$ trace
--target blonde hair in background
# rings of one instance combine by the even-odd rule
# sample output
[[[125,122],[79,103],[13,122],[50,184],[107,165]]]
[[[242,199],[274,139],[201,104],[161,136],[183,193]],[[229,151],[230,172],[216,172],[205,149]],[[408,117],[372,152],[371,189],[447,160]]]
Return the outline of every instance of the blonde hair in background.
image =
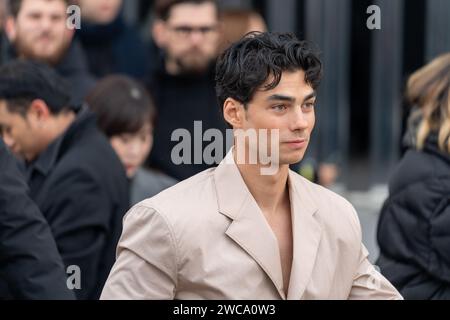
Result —
[[[421,118],[417,133],[416,148],[423,149],[427,138],[433,132],[437,132],[439,149],[444,152],[450,153],[450,52],[438,57],[428,64],[417,71],[409,78],[407,86],[407,100],[418,108],[416,116]]]

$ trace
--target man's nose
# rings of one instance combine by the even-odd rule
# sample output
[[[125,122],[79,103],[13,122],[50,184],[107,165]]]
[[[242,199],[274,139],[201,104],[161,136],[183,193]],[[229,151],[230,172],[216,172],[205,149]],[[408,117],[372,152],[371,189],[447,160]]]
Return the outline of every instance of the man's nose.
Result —
[[[301,106],[297,107],[299,108],[295,108],[294,114],[292,118],[293,119],[292,124],[293,130],[299,130],[299,129],[303,130],[307,128],[308,128],[309,123],[308,122],[307,117],[303,111],[302,110]]]
[[[41,31],[45,31],[48,32],[52,30],[53,24],[51,18],[41,18],[40,24],[41,30]]]
[[[190,35],[190,39],[193,44],[200,44],[204,39],[203,33],[202,32],[198,30],[194,30]]]

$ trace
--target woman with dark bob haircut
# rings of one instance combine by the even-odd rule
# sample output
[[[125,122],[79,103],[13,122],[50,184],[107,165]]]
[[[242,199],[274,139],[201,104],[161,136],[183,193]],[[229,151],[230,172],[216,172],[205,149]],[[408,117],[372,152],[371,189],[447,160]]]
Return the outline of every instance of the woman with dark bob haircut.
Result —
[[[100,81],[87,98],[87,103],[96,114],[98,118],[98,126],[110,140],[112,146],[122,161],[128,177],[131,181],[130,194],[131,204],[134,204],[154,195],[175,184],[176,180],[162,173],[142,167],[151,150],[153,142],[153,130],[156,110],[149,94],[139,83],[126,76],[115,75],[107,77]]]

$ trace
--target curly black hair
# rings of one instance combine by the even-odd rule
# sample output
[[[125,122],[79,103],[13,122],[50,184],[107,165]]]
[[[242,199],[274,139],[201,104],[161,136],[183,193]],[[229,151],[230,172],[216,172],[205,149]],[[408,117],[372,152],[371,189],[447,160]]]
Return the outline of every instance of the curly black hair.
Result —
[[[315,91],[318,87],[322,77],[322,64],[317,50],[312,43],[298,40],[294,34],[289,33],[251,32],[225,50],[218,59],[216,67],[216,92],[219,103],[222,109],[226,99],[233,98],[246,106],[251,101],[256,90],[264,86],[264,90],[270,90],[279,85],[283,71],[301,70],[305,71],[305,80]],[[274,76],[272,82],[265,84],[270,76]]]

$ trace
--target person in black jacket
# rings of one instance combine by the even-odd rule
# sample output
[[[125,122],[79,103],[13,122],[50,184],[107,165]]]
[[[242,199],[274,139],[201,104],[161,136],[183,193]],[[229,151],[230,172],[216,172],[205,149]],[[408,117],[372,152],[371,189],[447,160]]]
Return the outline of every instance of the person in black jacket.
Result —
[[[390,194],[382,209],[378,229],[378,241],[381,252],[378,262],[382,272],[399,290],[406,299],[450,299],[450,124],[450,53],[439,57],[412,75],[408,83],[407,95],[411,104],[416,106],[416,110],[410,118],[409,129],[406,139],[409,149],[391,178],[390,185]]]
[[[0,137],[0,300],[5,299],[48,300],[46,299],[69,300],[74,299],[74,294],[67,287],[67,280],[62,261],[56,246],[49,226],[37,207],[27,194],[28,190],[25,180],[18,168],[16,162],[6,148],[2,139]]]
[[[202,137],[195,132],[200,131],[200,135],[210,129],[218,129],[225,138],[226,125],[221,114],[215,92],[214,65],[217,56],[219,44],[219,10],[217,4],[214,0],[191,1],[172,1],[159,0],[154,3],[157,18],[153,26],[153,34],[155,42],[162,51],[164,55],[160,65],[153,72],[148,82],[150,90],[154,97],[158,113],[154,134],[154,145],[149,160],[149,164],[159,170],[179,180],[184,180],[219,163],[223,157],[217,157],[215,164],[206,163],[203,158],[203,152],[209,143],[203,142]],[[190,145],[192,151],[190,156],[183,154],[183,158],[190,158],[181,164],[175,162],[172,155],[180,141],[172,141],[172,134],[179,129],[186,130],[192,138]],[[200,125],[197,130],[194,124],[197,120]],[[175,152],[176,157],[183,152]],[[226,154],[225,146],[222,156]],[[202,141],[193,141],[198,138]]]
[[[90,74],[85,54],[78,41],[73,39],[75,30],[68,27],[68,20],[67,8],[76,2],[70,0],[9,0],[10,9],[5,24],[5,33],[8,39],[7,46],[6,62],[19,58],[43,62],[55,68],[59,75],[70,83],[71,105],[81,105],[88,92],[95,84],[95,78]]]
[[[139,30],[126,22],[121,12],[123,0],[110,0],[105,2],[104,0],[79,0],[82,16],[82,27],[76,33],[76,37],[80,42],[86,55],[90,70],[96,77],[101,78],[113,74],[121,74],[130,76],[136,79],[142,80],[148,71],[147,62],[147,48],[144,42],[139,35]]]
[[[76,292],[78,299],[97,299],[115,258],[115,248],[121,233],[121,219],[129,207],[128,184],[124,169],[106,137],[97,129],[95,116],[84,107],[76,110],[66,107],[70,99],[66,92],[65,82],[50,68],[45,65],[26,61],[16,61],[0,68],[0,124],[5,142],[14,153],[26,161],[26,172],[31,196],[49,223],[66,267],[77,266],[81,272],[81,286]]]

